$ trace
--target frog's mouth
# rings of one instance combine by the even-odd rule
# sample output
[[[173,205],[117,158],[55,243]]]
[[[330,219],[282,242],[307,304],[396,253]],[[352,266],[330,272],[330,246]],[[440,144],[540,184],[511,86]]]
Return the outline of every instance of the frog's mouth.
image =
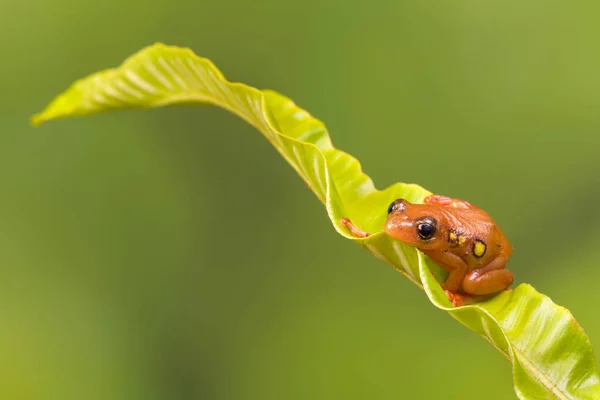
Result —
[[[389,216],[384,227],[384,231],[390,236],[405,243],[413,245],[417,245],[419,241],[417,237],[414,223],[407,214],[406,216],[402,211]]]

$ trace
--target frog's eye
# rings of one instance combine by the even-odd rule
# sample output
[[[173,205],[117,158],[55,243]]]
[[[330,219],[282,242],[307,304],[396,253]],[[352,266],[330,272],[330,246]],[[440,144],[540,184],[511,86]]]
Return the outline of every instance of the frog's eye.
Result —
[[[405,209],[405,204],[403,199],[397,199],[389,205],[388,210],[388,215],[395,211],[401,211]]]
[[[416,226],[417,233],[420,239],[424,240],[428,240],[434,237],[437,230],[436,225],[436,220],[430,217],[426,217],[417,221]]]
[[[396,201],[395,201],[391,203],[388,208],[388,212],[386,213],[391,214],[393,212],[396,204]]]

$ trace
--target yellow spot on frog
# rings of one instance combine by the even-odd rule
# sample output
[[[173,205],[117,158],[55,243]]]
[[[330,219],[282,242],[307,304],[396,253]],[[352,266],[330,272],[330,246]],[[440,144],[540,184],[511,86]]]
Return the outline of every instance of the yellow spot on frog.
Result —
[[[486,251],[486,247],[485,243],[480,240],[476,240],[473,247],[473,252],[474,256],[479,258],[483,256],[484,255]]]
[[[458,246],[458,239],[459,241],[457,234],[453,232],[450,232],[448,237],[449,245],[452,247],[454,247]]]
[[[467,238],[459,233],[454,232],[450,231],[448,235],[448,240],[450,247],[456,247],[460,246],[462,247],[467,242]]]

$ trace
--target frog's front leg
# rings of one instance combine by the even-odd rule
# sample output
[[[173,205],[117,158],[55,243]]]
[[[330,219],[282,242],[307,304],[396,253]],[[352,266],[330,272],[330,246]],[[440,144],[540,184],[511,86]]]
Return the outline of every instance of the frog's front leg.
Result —
[[[470,271],[463,280],[462,287],[465,292],[474,295],[490,295],[502,291],[510,286],[513,282],[514,277],[511,271],[504,269],[507,259],[503,256],[499,256],[483,267]]]
[[[426,251],[422,251],[427,255],[435,262],[444,269],[449,272],[449,274],[445,282],[441,285],[443,289],[452,292],[457,292],[460,288],[468,270],[467,264],[460,257],[455,254],[445,251],[441,253]]]
[[[355,226],[350,220],[346,218],[342,218],[340,221],[342,225],[343,225],[350,230],[353,235],[360,238],[365,238],[371,235],[367,232],[363,231]]]
[[[425,251],[424,253],[430,257],[435,262],[447,271],[450,272],[445,282],[441,285],[445,292],[447,297],[453,304],[456,307],[463,305],[466,302],[462,295],[457,293],[460,289],[463,282],[468,271],[468,266],[460,257],[455,254],[448,252],[429,254]]]

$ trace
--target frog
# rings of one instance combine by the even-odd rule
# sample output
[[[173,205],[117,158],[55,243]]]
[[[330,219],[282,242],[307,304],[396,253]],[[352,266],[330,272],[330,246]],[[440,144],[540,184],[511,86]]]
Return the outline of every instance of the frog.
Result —
[[[445,196],[432,194],[424,198],[423,204],[412,203],[405,199],[396,199],[388,207],[386,220],[383,231],[394,239],[417,248],[439,266],[448,272],[447,278],[441,285],[450,301],[456,307],[488,299],[509,288],[514,279],[513,273],[505,268],[508,261],[513,252],[513,248],[505,235],[488,213],[466,201]],[[356,237],[367,238],[370,234],[359,229],[346,217],[340,221]]]

